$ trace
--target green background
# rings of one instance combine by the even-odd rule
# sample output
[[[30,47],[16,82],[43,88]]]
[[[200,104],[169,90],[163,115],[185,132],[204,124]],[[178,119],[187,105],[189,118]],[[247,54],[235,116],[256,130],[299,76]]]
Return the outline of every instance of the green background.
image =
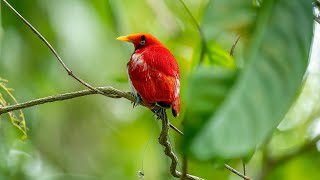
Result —
[[[149,110],[140,106],[133,109],[131,103],[124,99],[112,99],[97,95],[93,95],[70,100],[42,105],[23,110],[28,128],[28,139],[21,141],[23,134],[12,125],[5,114],[0,116],[0,179],[138,179],[138,171],[142,169],[141,164],[142,160],[146,180],[174,179],[169,172],[169,159],[164,156],[163,149],[158,143],[157,138],[160,131],[160,125]],[[171,51],[178,61],[181,73],[182,115],[175,120],[170,114],[170,121],[181,129],[188,105],[188,87],[195,85],[188,80],[197,66],[201,49],[201,39],[194,23],[180,1],[134,0],[90,0],[39,0],[17,1],[11,0],[10,3],[41,32],[56,49],[70,69],[77,75],[94,86],[111,86],[123,90],[129,90],[127,79],[126,65],[133,50],[133,46],[116,40],[117,36],[140,32],[149,32],[162,41]],[[273,122],[272,135],[257,144],[259,148],[248,163],[247,174],[254,179],[301,179],[316,180],[320,178],[320,156],[316,145],[319,138],[319,93],[320,88],[319,77],[319,64],[314,63],[305,80],[300,92],[296,94],[295,101],[279,126]],[[7,86],[14,89],[14,96],[20,103],[42,97],[84,89],[84,87],[69,76],[46,46],[1,2],[1,32],[0,77],[8,80]],[[223,58],[234,61],[226,55],[240,32],[244,34],[235,50],[236,65],[241,68],[246,66],[245,55],[253,34],[251,24],[256,9],[245,6],[236,6],[225,14],[225,9],[215,9],[210,0],[186,0],[185,2],[196,20],[200,23],[213,55],[212,59],[205,57],[204,67],[219,66],[230,68],[234,66],[219,60]],[[189,166],[190,173],[206,179],[241,179],[220,166],[219,161],[199,161],[191,158]],[[177,147],[182,137],[171,132],[171,140],[180,158],[183,149]],[[242,167],[240,158],[233,158],[227,163],[242,172]],[[279,53],[279,48],[270,42],[267,46]],[[217,70],[214,75],[224,76],[226,72]],[[225,25],[228,23],[237,23],[231,28]],[[319,55],[313,57],[315,62],[320,60]],[[290,36],[296,36],[289,28]],[[196,91],[204,84],[194,87]],[[223,81],[225,85],[234,81]],[[245,16],[237,16],[238,11]],[[282,36],[281,33],[269,37]]]

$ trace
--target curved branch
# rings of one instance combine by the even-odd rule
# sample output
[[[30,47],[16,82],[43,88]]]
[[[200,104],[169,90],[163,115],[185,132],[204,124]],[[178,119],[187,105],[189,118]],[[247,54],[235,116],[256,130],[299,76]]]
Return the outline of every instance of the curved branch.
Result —
[[[162,113],[160,109],[160,111],[158,111],[157,116],[162,122],[162,126],[160,135],[158,139],[160,144],[165,147],[164,153],[171,159],[170,172],[173,176],[177,178],[181,178],[182,174],[181,172],[177,170],[178,160],[177,156],[176,155],[173,151],[173,149],[168,137],[169,135],[169,121],[166,114],[165,109],[162,109]],[[183,179],[188,180],[205,180],[203,179],[189,174],[185,174],[183,178]]]
[[[60,101],[61,101],[74,98],[99,93],[94,90],[89,89],[62,94],[61,94],[54,96],[50,96],[38,99],[33,100],[26,102],[13,105],[6,106],[4,107],[0,107],[0,115],[11,111],[22,109],[34,106],[51,102]],[[97,89],[102,92],[103,92],[105,96],[113,98],[125,98],[131,101],[135,101],[135,98],[132,93],[128,92],[124,92],[109,86],[105,86],[107,87],[98,87]]]

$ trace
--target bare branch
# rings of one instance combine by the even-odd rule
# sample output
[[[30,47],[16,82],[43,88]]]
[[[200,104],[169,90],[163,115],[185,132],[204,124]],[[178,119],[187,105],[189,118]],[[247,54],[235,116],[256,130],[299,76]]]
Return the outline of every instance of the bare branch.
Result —
[[[0,107],[0,115],[11,111],[22,109],[34,106],[51,102],[60,101],[61,101],[74,98],[93,94],[97,94],[97,92],[93,90],[89,89],[86,90],[78,91],[62,94],[61,94],[54,96],[50,96],[38,99],[33,100],[26,102],[18,104],[6,106],[4,107]],[[108,87],[102,87],[96,88],[103,92],[106,96],[113,98],[125,98],[133,102],[135,97],[130,93],[128,92],[123,92],[112,87],[106,86]]]
[[[56,51],[52,46],[38,30],[31,25],[33,24],[30,23],[17,11],[5,0],[1,0],[19,17],[19,19],[24,23],[39,37],[52,52],[58,60],[68,74],[69,75],[85,86],[99,94],[105,95],[104,94],[104,93],[98,89],[95,88],[77,76],[68,68],[59,55]]]
[[[181,172],[177,170],[178,160],[178,159],[174,152],[168,137],[169,135],[169,123],[165,109],[162,108],[157,114],[158,118],[160,118],[162,122],[162,129],[160,135],[158,139],[160,144],[164,146],[165,148],[164,153],[171,159],[170,172],[173,176],[177,178],[181,178],[182,174]],[[184,179],[187,180],[203,180],[203,179],[196,176],[190,175],[191,174],[186,174]],[[162,113],[161,111],[162,109]]]

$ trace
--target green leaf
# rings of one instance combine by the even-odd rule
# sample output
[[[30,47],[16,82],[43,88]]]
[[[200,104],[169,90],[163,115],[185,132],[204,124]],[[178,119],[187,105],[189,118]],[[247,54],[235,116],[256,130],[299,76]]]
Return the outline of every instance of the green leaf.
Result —
[[[193,75],[188,94],[188,107],[186,125],[185,149],[195,157],[201,160],[206,160],[214,158],[221,158],[226,159],[238,157],[244,157],[258,145],[264,142],[271,134],[289,109],[300,86],[307,67],[309,50],[311,42],[313,21],[311,1],[264,0],[253,23],[254,30],[250,37],[250,45],[246,50],[247,63],[237,79],[224,75],[219,78],[219,73],[211,73],[201,70]],[[232,26],[231,22],[217,23],[220,27],[228,31]],[[246,1],[237,1],[237,6],[242,7],[248,7]],[[245,8],[243,13],[240,8],[233,14],[235,18],[247,11]],[[214,3],[220,1],[212,1],[211,6],[216,7]],[[219,82],[213,81],[218,77]],[[224,11],[217,9],[220,13]],[[225,9],[230,8],[226,5]],[[252,12],[248,11],[249,16]]]
[[[190,85],[188,88],[187,94],[186,96],[187,116],[185,116],[187,125],[187,132],[185,135],[186,139],[190,139],[195,136],[195,133],[202,129],[206,122],[210,118],[213,109],[217,109],[222,102],[225,98],[225,95],[230,89],[234,83],[236,76],[236,72],[230,70],[219,68],[201,68],[194,73],[190,80]]]
[[[20,110],[19,119],[14,112],[9,112],[7,113],[10,120],[13,126],[14,126],[22,132],[23,134],[21,138],[21,140],[23,140],[27,139],[27,128],[25,119],[22,110]],[[8,81],[0,77],[0,107],[8,106],[9,104],[5,99],[3,95],[3,94],[8,98],[12,100],[13,102],[17,104],[18,103],[11,91],[12,91],[11,89],[6,86],[6,85]]]
[[[209,4],[203,18],[202,26],[205,36],[207,40],[216,40],[222,44],[228,39],[233,42],[236,39],[230,35],[230,32],[241,34],[241,40],[247,36],[251,33],[251,27],[255,19],[257,9],[250,0],[231,0],[227,1],[223,0],[212,0]]]
[[[221,47],[218,43],[214,42],[207,42],[207,51],[210,51],[210,53],[205,54],[203,58],[202,65],[208,66],[221,67],[228,69],[233,70],[237,68],[234,58],[231,55],[230,57],[230,52],[227,51]],[[198,67],[199,61],[201,57],[201,46],[194,54],[192,67]]]

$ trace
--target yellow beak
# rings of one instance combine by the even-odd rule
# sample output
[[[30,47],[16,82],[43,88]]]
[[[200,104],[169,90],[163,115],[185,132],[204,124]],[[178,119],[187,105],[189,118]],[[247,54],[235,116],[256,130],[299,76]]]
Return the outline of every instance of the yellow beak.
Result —
[[[116,39],[122,41],[127,42],[131,42],[133,41],[129,38],[127,37],[129,36],[121,36]]]

